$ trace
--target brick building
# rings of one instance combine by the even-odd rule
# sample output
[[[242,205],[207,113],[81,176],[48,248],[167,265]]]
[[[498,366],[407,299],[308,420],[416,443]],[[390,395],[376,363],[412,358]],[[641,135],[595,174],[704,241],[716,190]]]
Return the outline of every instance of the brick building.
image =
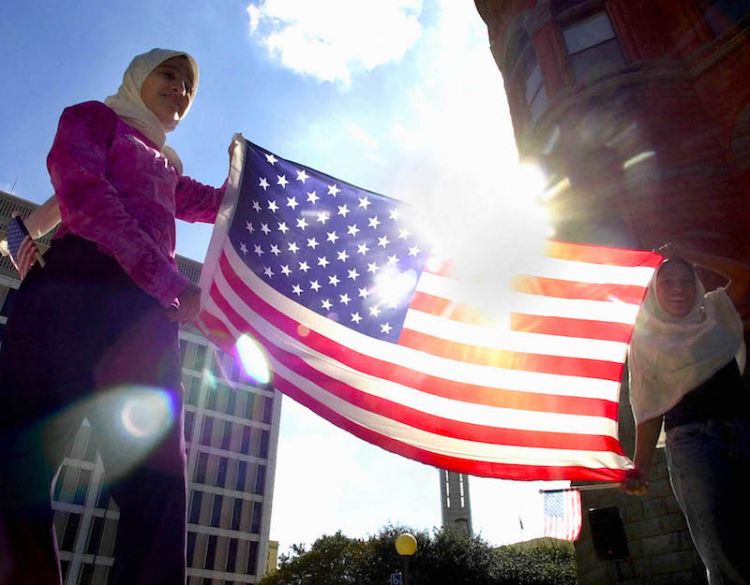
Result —
[[[540,163],[550,179],[549,212],[559,239],[651,249],[672,239],[740,260],[750,260],[750,83],[750,0],[475,0],[476,7],[488,27],[490,48],[504,80],[520,156]],[[609,492],[585,492],[583,507],[617,507],[624,522],[629,554],[622,561],[598,561],[593,553],[590,526],[584,517],[584,532],[576,546],[580,583],[705,583],[701,566],[668,485],[662,448],[658,450],[650,498],[636,499]],[[627,452],[632,453],[634,431],[625,388],[621,400],[621,437]]]

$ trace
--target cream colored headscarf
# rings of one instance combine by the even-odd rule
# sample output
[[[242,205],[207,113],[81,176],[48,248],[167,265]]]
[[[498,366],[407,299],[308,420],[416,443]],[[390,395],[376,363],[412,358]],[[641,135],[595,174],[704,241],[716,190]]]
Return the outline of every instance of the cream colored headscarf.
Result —
[[[166,144],[166,133],[175,129],[177,122],[167,125],[163,124],[154,113],[149,110],[143,101],[140,92],[142,84],[151,72],[164,61],[174,57],[183,56],[187,58],[193,71],[193,91],[197,90],[199,79],[199,70],[196,62],[188,53],[177,51],[157,48],[137,56],[132,60],[123,77],[122,83],[116,94],[110,96],[105,99],[105,103],[110,107],[127,123],[141,132],[157,145],[178,171],[182,174],[182,164],[176,152]],[[192,103],[192,99],[182,116],[185,117]]]
[[[646,297],[638,315],[629,351],[630,399],[636,424],[663,414],[679,402],[684,395],[704,382],[733,358],[737,359],[740,369],[744,369],[745,361],[742,323],[733,303],[723,288],[707,293],[693,269],[697,291],[696,304],[685,317],[670,316],[659,304],[656,294],[657,269],[650,284]]]

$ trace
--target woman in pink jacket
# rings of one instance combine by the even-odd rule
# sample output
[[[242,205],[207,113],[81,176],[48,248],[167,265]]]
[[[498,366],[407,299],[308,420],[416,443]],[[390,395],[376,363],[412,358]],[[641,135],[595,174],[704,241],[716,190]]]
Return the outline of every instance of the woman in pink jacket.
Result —
[[[109,488],[120,510],[112,584],[184,584],[186,487],[178,340],[178,323],[194,319],[198,312],[200,289],[179,273],[175,259],[175,220],[214,222],[224,191],[206,186],[184,176],[178,156],[165,143],[165,134],[175,128],[189,109],[198,84],[198,68],[193,58],[183,52],[155,49],[133,59],[116,94],[102,102],[90,101],[65,109],[47,162],[62,221],[45,259],[46,267],[34,266],[24,280],[15,299],[0,353],[0,389],[3,393],[3,408],[0,412],[0,584],[58,584],[61,580],[49,495],[51,482],[83,417],[88,418],[101,456]]]

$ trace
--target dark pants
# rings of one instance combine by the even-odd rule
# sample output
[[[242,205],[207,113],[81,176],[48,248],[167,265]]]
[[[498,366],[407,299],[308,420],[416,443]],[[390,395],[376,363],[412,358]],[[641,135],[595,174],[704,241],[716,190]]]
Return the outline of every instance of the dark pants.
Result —
[[[55,242],[45,257],[46,268],[34,267],[16,296],[0,353],[0,585],[58,584],[61,580],[50,502],[50,484],[84,416],[88,418],[99,450],[111,493],[120,510],[112,583],[120,585],[183,585],[185,580],[186,481],[177,325],[167,320],[165,310],[131,281],[116,262],[85,240],[69,236]]]

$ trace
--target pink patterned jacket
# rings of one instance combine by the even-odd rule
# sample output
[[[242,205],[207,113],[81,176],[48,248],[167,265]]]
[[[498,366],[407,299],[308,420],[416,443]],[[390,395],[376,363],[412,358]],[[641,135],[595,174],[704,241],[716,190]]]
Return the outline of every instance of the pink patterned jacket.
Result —
[[[180,175],[168,160],[150,140],[120,119],[111,108],[100,102],[90,101],[66,108],[60,119],[57,133],[47,160],[48,169],[61,209],[61,223],[55,238],[73,234],[95,243],[101,251],[113,257],[138,286],[166,307],[170,305],[189,281],[179,273],[175,259],[175,218],[213,223],[224,194],[224,187],[216,189]]]

